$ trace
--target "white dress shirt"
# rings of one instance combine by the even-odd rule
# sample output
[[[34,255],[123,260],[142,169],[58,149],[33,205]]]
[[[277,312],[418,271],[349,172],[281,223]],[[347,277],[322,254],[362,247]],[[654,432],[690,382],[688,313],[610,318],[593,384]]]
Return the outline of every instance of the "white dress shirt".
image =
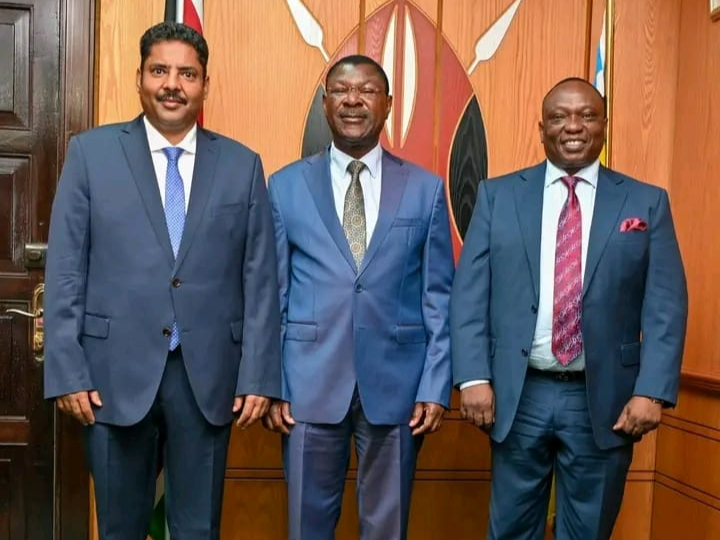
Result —
[[[178,169],[184,185],[185,206],[186,214],[188,208],[196,153],[197,125],[192,128],[179,144],[173,146],[148,120],[144,115],[143,120],[145,125],[149,147],[162,202],[164,208],[165,200],[165,192],[166,176],[168,161],[163,149],[167,147],[177,146],[183,149],[178,161]]]
[[[380,143],[360,159],[366,166],[361,172],[359,178],[363,193],[366,222],[366,248],[369,243],[375,228],[378,219],[382,180],[382,148]],[[330,170],[332,187],[336,211],[341,225],[343,221],[345,196],[351,182],[351,176],[347,169],[348,164],[356,159],[337,149],[333,142],[330,149]]]
[[[560,364],[551,352],[555,259],[557,227],[562,208],[568,196],[568,188],[561,179],[568,174],[547,160],[542,213],[541,235],[539,301],[536,325],[528,361],[530,367],[541,370],[570,371],[582,371],[585,367],[585,356],[584,351],[566,367]],[[583,280],[587,254],[589,235],[593,216],[599,169],[599,160],[577,172],[574,176],[581,179],[576,185],[575,191],[581,208],[582,228],[582,276]],[[461,384],[459,389],[490,382],[485,380],[473,380]]]

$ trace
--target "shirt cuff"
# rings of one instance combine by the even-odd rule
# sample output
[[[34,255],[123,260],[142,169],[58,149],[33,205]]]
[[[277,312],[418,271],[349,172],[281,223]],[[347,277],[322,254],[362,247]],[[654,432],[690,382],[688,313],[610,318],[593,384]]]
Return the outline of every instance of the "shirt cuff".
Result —
[[[464,382],[459,385],[459,388],[461,391],[467,388],[478,385],[485,384],[489,384],[490,382],[489,380],[485,379],[480,379],[478,380],[472,380]]]

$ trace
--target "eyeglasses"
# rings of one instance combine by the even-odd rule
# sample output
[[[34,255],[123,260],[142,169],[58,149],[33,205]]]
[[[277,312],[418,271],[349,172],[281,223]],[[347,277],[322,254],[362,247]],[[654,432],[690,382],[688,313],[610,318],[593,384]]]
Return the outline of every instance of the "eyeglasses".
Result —
[[[384,92],[383,90],[371,87],[364,87],[358,88],[354,86],[349,87],[334,87],[327,90],[327,94],[334,99],[341,99],[349,96],[355,91],[362,99],[371,100]]]

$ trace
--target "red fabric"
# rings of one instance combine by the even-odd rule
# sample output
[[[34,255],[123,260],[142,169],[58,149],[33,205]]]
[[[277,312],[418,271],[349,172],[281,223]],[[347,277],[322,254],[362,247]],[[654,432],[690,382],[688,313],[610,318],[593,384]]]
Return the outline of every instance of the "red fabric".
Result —
[[[568,186],[568,197],[562,209],[558,223],[555,262],[552,340],[552,352],[562,365],[566,366],[579,355],[582,350],[581,314],[582,292],[582,221],[580,204],[575,191],[578,177],[562,177],[563,182]]]
[[[639,231],[643,231],[647,230],[647,223],[639,218],[629,218],[622,221],[620,228],[620,232]]]

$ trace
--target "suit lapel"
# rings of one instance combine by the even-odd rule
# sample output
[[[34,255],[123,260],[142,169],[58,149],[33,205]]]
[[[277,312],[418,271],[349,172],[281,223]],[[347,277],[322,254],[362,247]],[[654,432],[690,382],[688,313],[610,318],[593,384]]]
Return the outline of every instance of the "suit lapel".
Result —
[[[344,232],[336,211],[331,181],[330,170],[329,151],[314,155],[309,160],[309,167],[304,169],[304,177],[314,201],[321,219],[341,253],[354,272],[357,269]]]
[[[153,229],[164,254],[170,266],[174,259],[156,176],[149,148],[147,137],[142,118],[141,115],[124,128],[119,138],[129,167]]]
[[[215,178],[215,172],[219,151],[215,143],[216,139],[214,135],[202,129],[198,128],[195,160],[187,214],[184,229],[175,264],[175,271],[179,268],[188,251],[197,230],[201,224],[205,209]]]
[[[515,203],[518,220],[525,247],[536,299],[539,298],[539,274],[542,226],[542,212],[544,193],[546,165],[542,163],[523,172],[520,176],[522,181],[515,186]]]
[[[363,273],[378,252],[379,248],[390,229],[406,187],[408,176],[408,171],[396,157],[383,150],[381,179],[382,177],[380,204],[378,217],[373,234],[369,241],[368,248],[362,262],[359,274]]]
[[[604,167],[600,167],[592,221],[589,238],[584,277],[583,295],[587,292],[597,266],[615,226],[627,196],[627,191],[623,185],[622,177],[613,173]]]

